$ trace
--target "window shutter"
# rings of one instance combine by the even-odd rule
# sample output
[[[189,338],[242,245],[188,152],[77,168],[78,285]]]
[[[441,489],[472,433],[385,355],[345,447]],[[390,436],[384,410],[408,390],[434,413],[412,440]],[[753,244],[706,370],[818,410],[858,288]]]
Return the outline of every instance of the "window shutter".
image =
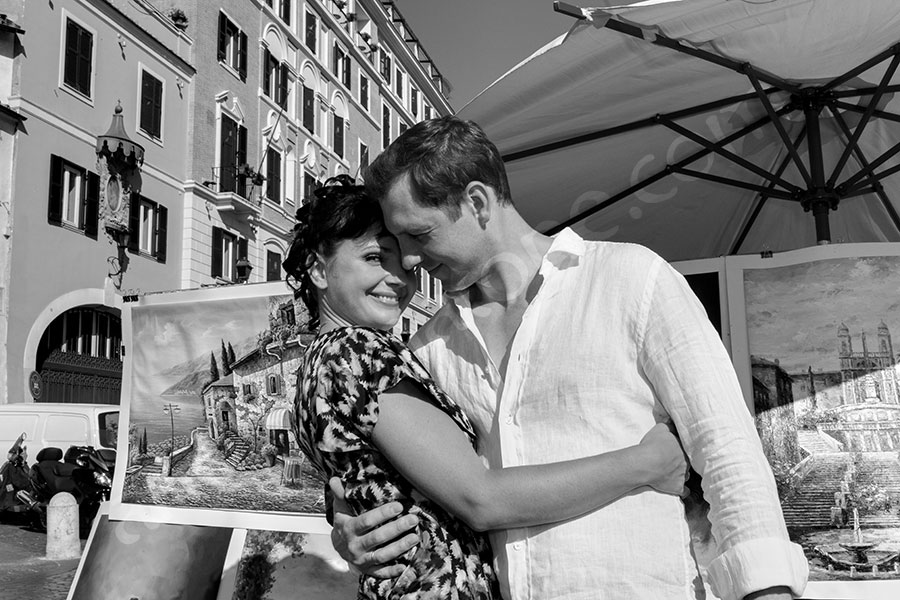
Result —
[[[161,138],[161,126],[163,95],[163,86],[162,81],[156,79],[151,76],[152,86],[153,92],[151,97],[152,99],[152,117],[151,121],[152,127],[152,132],[157,138]]]
[[[304,128],[311,133],[315,133],[314,129],[314,93],[312,88],[303,85],[303,124]]]
[[[281,4],[282,12],[281,16],[286,25],[290,25],[291,4],[291,0],[282,0],[282,6]]]
[[[343,82],[349,91],[352,89],[351,84],[351,62],[349,58],[344,60],[343,71]]]
[[[237,128],[236,165],[247,164],[247,130],[245,127],[239,125]],[[237,181],[238,186],[237,191],[242,197],[247,197],[247,178],[242,178]]]
[[[128,250],[133,253],[138,254],[140,251],[139,241],[140,227],[140,212],[141,198],[139,193],[132,192],[130,196],[129,217],[129,234]]]
[[[223,256],[222,252],[223,242],[223,234],[222,230],[213,226],[212,233],[211,264],[211,276],[214,278],[222,276],[222,266]]]
[[[248,257],[248,240],[245,238],[237,238],[237,247],[236,260]]]
[[[271,65],[272,61],[272,54],[266,49],[264,49],[263,62],[263,79],[262,86],[264,95],[268,96],[272,95],[271,79],[272,75]]]
[[[96,239],[98,235],[99,217],[100,178],[98,174],[91,172],[87,172],[87,178],[85,194],[83,201],[83,218],[82,216],[83,229],[86,236]]]
[[[277,102],[282,108],[287,109],[288,87],[288,69],[287,64],[282,63],[279,67],[278,92],[276,99]]]
[[[59,157],[55,155],[51,155],[50,160],[50,177],[48,207],[48,222],[55,225],[61,225],[62,221],[63,171],[63,160]]]
[[[141,102],[140,125],[143,130],[149,133],[153,132],[152,126],[153,114],[153,100],[152,96],[153,92],[152,80],[147,72],[143,72],[141,86]]]
[[[79,37],[77,25],[71,21],[67,19],[66,30],[64,76],[64,82],[69,85],[76,87]]]
[[[224,13],[220,12],[219,16],[218,31],[218,43],[217,52],[218,60],[225,61],[227,57],[226,53],[228,34],[227,36],[228,20]]]
[[[91,97],[91,69],[93,40],[91,34],[82,29],[79,36],[78,75],[78,89],[86,95]]]
[[[219,192],[228,192],[236,190],[236,172],[237,146],[237,127],[235,122],[223,114],[221,118],[220,143],[219,188]]]
[[[247,71],[247,53],[248,39],[246,33],[240,31],[239,38],[239,62],[238,69],[240,76],[243,81],[246,81]]]
[[[334,126],[333,130],[334,150],[339,157],[343,158],[344,154],[344,120],[342,117],[335,115],[333,121]]]
[[[156,221],[157,225],[156,238],[156,260],[160,263],[165,263],[167,254],[167,208],[161,205],[157,205],[157,217]]]
[[[315,16],[307,12],[306,18],[305,35],[305,43],[308,48],[316,54],[317,49],[316,47],[317,20]]]

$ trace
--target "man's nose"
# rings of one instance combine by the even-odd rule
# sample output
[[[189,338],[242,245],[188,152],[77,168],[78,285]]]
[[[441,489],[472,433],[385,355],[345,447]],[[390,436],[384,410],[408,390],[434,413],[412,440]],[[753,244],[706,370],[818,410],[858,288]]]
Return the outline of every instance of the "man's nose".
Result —
[[[401,256],[401,263],[404,269],[409,271],[414,269],[422,263],[423,258],[421,253],[418,249],[415,244],[408,240],[399,239],[399,241]]]

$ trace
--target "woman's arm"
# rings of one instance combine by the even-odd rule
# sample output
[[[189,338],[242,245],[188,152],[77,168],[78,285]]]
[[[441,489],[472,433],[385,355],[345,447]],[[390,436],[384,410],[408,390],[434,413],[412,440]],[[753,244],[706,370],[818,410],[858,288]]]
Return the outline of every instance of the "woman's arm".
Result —
[[[405,380],[379,396],[379,416],[373,432],[374,442],[395,468],[424,494],[476,530],[531,526],[564,520],[592,511],[640,487],[649,486],[667,493],[678,494],[682,492],[687,469],[685,458],[678,441],[663,424],[654,427],[639,445],[594,456],[550,464],[493,469],[488,469],[474,450],[465,435],[447,414],[423,399],[424,391],[410,380]]]

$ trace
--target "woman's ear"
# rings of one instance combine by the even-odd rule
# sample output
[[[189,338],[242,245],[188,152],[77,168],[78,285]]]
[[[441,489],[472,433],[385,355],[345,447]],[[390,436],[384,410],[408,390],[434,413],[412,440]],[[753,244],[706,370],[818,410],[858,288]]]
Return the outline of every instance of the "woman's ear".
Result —
[[[312,283],[318,290],[323,291],[327,289],[327,277],[324,258],[317,252],[309,258],[311,263],[308,268],[308,272]]]

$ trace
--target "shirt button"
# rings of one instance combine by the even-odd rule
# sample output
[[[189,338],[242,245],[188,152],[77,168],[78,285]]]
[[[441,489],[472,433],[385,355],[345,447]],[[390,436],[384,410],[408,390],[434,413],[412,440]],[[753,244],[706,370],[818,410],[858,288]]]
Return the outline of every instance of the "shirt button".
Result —
[[[517,542],[513,544],[513,546],[514,550],[519,551],[522,549],[523,545],[521,542]]]

